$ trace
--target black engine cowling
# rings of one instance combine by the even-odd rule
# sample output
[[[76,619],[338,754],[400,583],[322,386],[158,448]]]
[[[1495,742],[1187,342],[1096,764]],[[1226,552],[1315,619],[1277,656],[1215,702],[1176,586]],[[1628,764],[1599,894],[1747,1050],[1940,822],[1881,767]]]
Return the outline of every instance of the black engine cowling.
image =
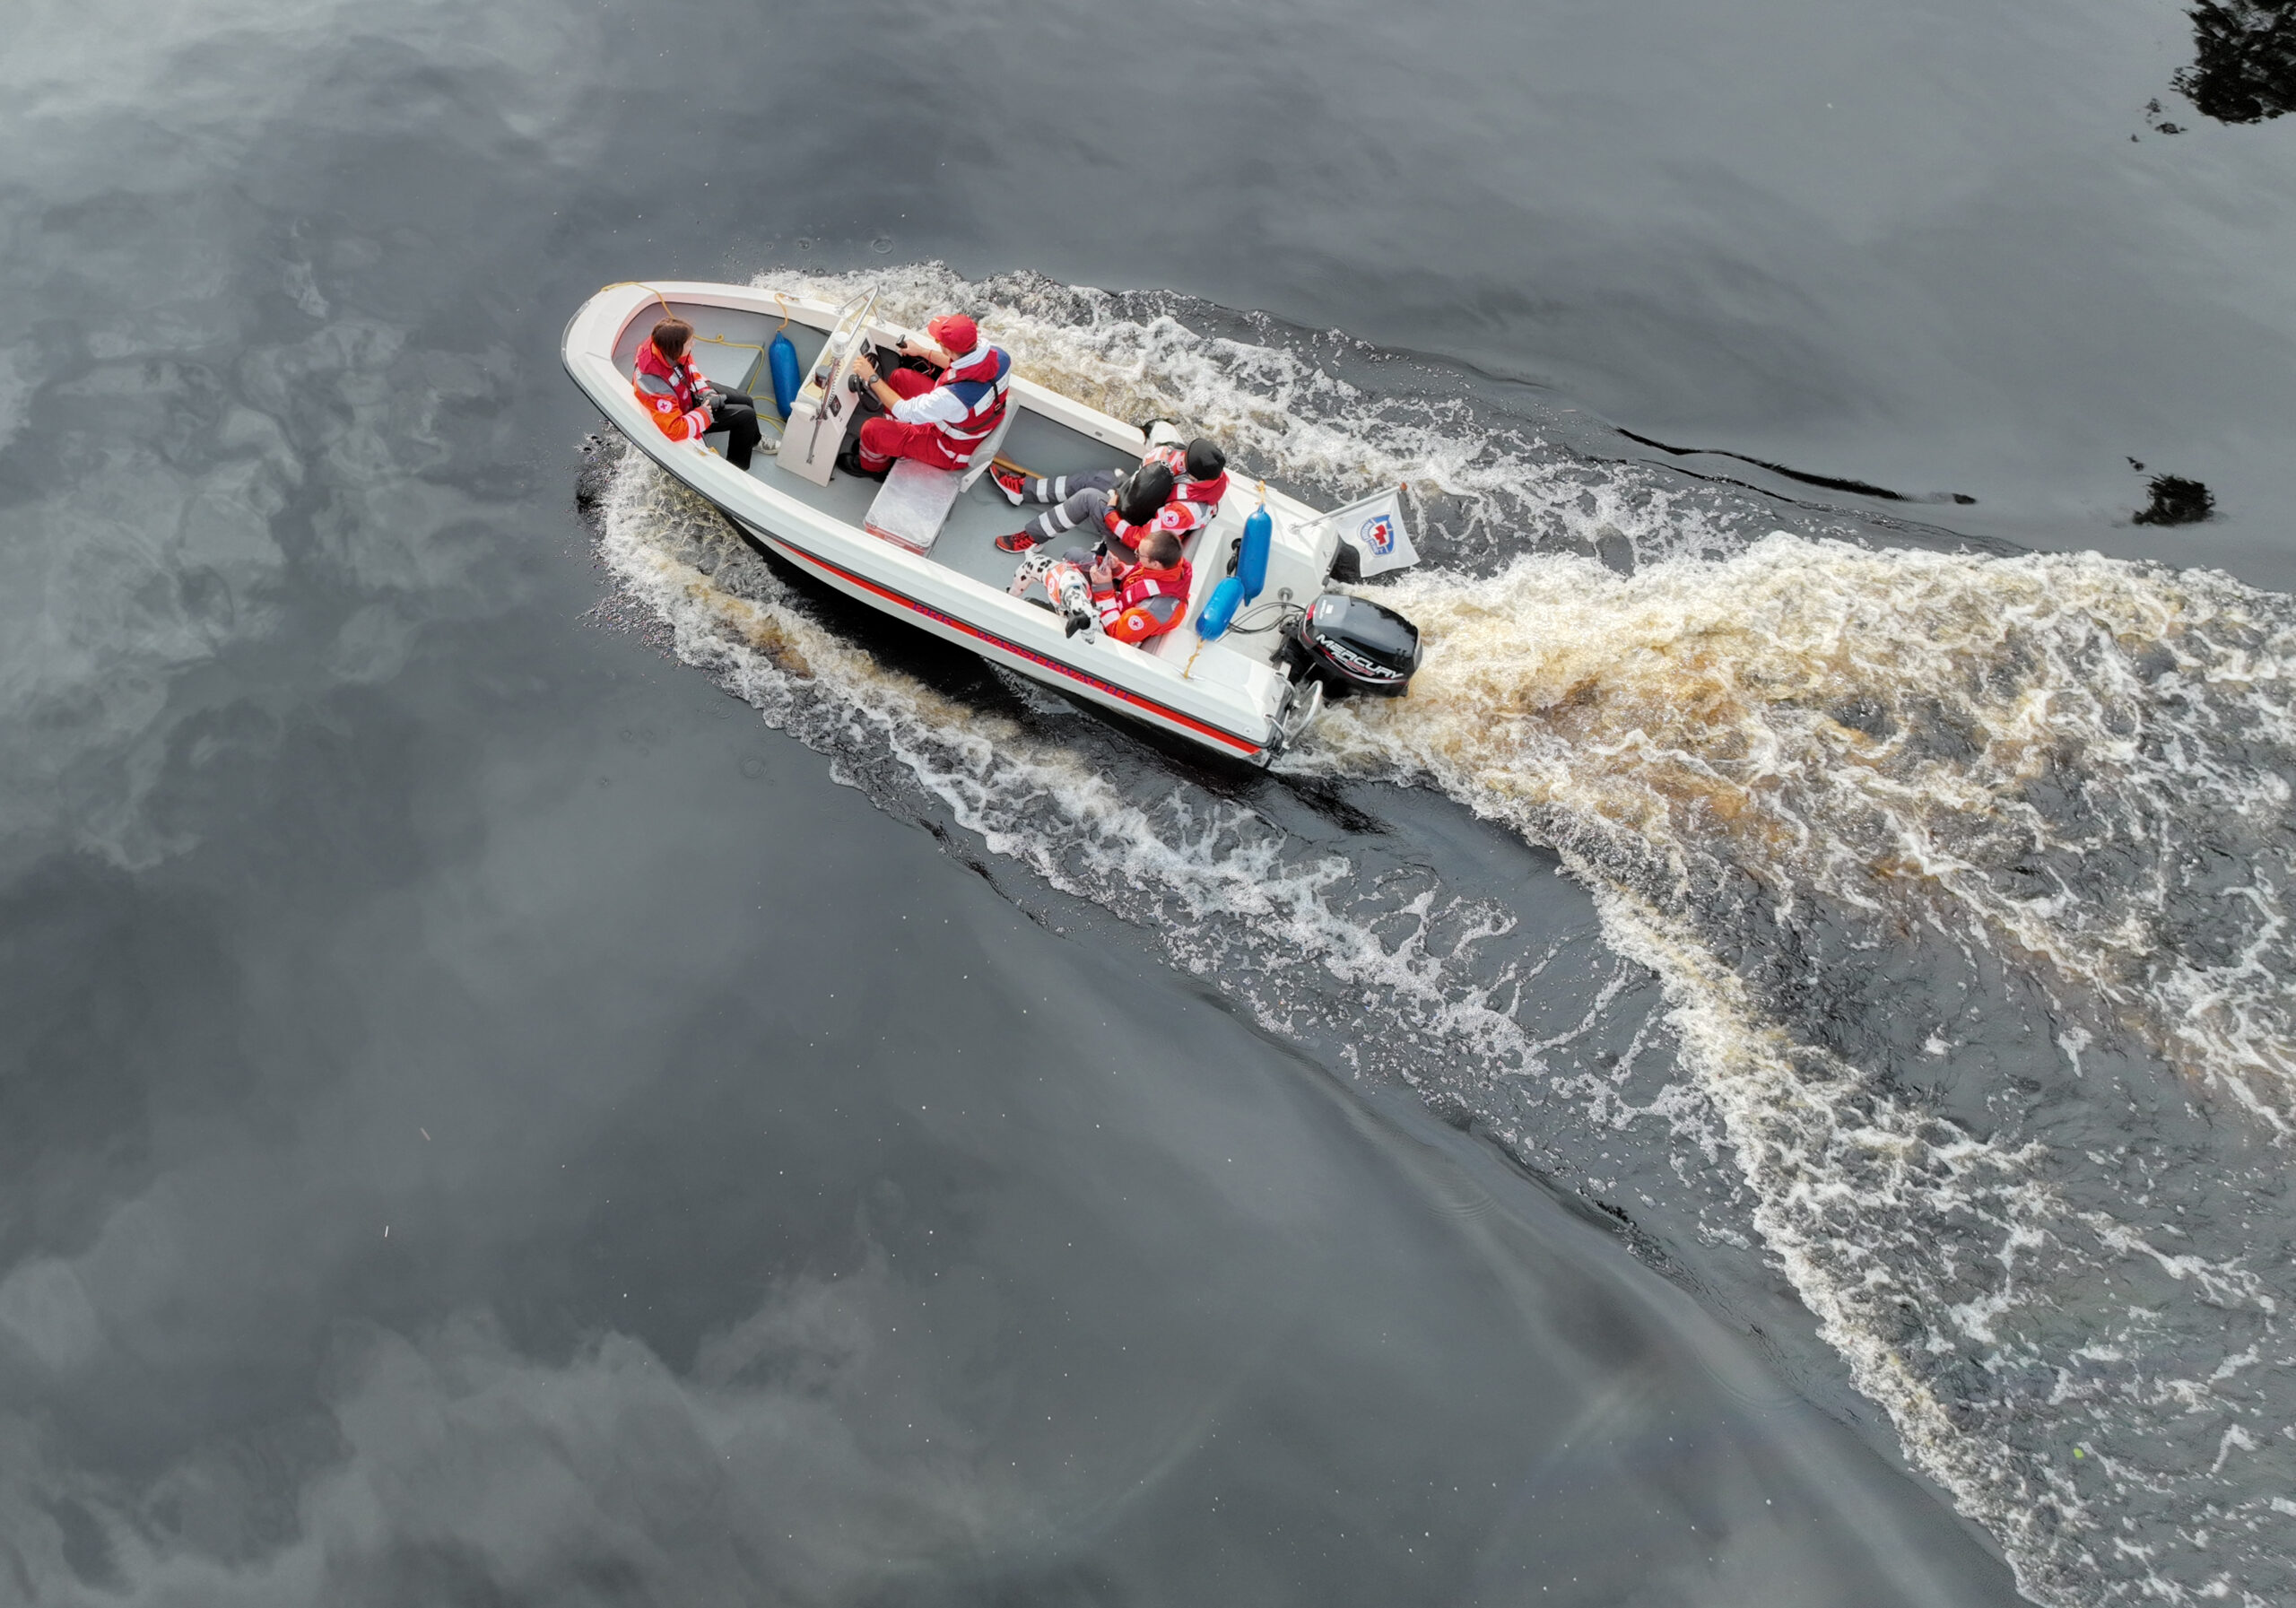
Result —
[[[1388,696],[1402,695],[1420,663],[1422,649],[1418,629],[1401,614],[1372,600],[1337,592],[1323,594],[1291,627],[1286,652],[1297,671],[1321,679],[1332,695],[1353,692]]]

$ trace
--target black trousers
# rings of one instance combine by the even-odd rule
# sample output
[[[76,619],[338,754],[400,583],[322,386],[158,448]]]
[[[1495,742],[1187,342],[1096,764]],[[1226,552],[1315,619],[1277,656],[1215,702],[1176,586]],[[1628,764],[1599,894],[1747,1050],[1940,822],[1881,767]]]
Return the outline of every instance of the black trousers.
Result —
[[[752,453],[761,436],[753,397],[738,391],[726,390],[717,392],[718,400],[711,405],[712,422],[704,436],[723,430],[726,436],[723,455],[733,466],[745,471],[750,467]]]

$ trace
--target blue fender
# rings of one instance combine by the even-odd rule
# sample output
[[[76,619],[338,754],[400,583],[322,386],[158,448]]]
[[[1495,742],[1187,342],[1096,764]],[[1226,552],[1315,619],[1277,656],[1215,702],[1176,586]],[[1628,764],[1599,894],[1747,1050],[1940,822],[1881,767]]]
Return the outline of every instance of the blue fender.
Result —
[[[801,387],[800,369],[794,346],[785,333],[777,333],[768,348],[768,363],[776,411],[786,421]]]
[[[1222,579],[1215,587],[1197,618],[1195,629],[1201,640],[1208,641],[1217,639],[1228,630],[1238,609],[1246,599],[1242,585],[1238,576],[1230,576]]]
[[[1237,564],[1232,578],[1240,582],[1242,601],[1249,602],[1257,596],[1265,586],[1272,541],[1272,518],[1263,503],[1247,519],[1238,552]]]

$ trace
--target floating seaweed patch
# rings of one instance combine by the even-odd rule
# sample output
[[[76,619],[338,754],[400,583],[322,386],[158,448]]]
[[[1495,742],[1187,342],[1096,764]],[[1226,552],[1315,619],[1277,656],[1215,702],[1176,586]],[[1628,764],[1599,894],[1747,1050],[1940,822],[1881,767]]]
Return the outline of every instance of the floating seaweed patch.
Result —
[[[2195,30],[2195,61],[2174,76],[2175,86],[2202,114],[2228,124],[2257,124],[2296,109],[2296,0],[2203,0],[2188,13]]]
[[[2214,496],[2203,482],[2171,474],[2152,476],[2148,485],[2150,503],[2132,516],[2134,524],[2171,526],[2196,523],[2211,518],[2214,508]],[[2144,473],[2145,465],[2132,457],[2127,460],[2137,472]]]

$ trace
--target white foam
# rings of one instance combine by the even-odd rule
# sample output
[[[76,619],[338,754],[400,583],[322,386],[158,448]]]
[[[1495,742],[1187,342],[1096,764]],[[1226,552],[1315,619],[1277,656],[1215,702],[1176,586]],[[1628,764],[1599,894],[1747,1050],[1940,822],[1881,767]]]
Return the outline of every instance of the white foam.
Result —
[[[1478,810],[1666,883],[1662,900],[1688,906],[1719,866],[1752,870],[1788,900],[1813,893],[1877,917],[1927,922],[2051,971],[2070,1015],[2140,1030],[2158,1051],[2274,1129],[2287,1129],[2296,1099],[2296,1027],[2284,985],[2287,766],[2296,755],[2296,616],[2284,600],[2208,572],[2178,573],[2082,554],[2014,558],[1861,549],[1777,535],[1722,562],[1666,561],[1626,578],[1571,556],[1526,557],[1493,578],[1414,574],[1382,592],[1428,632],[1428,663],[1405,701],[1344,706],[1324,723],[1321,764],[1428,777]],[[2266,851],[2207,913],[2179,908],[2186,834],[2196,828]],[[2195,953],[2172,924],[2198,918],[2222,954]],[[2065,1030],[2069,1055],[2105,1025]]]
[[[1723,562],[1666,561],[1624,578],[1579,559],[1527,556],[1493,578],[1414,575],[1383,593],[1429,632],[1429,663],[1405,702],[1344,706],[1326,722],[1320,765],[1430,779],[1478,810],[1561,847],[1596,893],[1612,943],[1663,977],[1684,1049],[1730,1134],[1763,1237],[1866,1394],[1887,1407],[1911,1456],[2001,1537],[2028,1594],[2056,1604],[2139,1591],[2174,1601],[2204,1590],[2157,1548],[2099,1546],[2116,1517],[2097,1496],[2257,1514],[2254,1486],[2226,1488],[2207,1443],[2163,1441],[2145,1426],[2161,1411],[2215,1422],[2260,1408],[2229,1387],[2239,1368],[2179,1378],[2173,1360],[2242,1310],[2270,1325],[2278,1298],[2244,1260],[2160,1247],[2138,1202],[2076,1210],[2045,1146],[1985,1143],[1881,1091],[1868,1074],[1796,1039],[1708,946],[1721,887],[1750,874],[1791,927],[1813,916],[1889,932],[1925,926],[2041,978],[2066,1021],[2057,1038],[2073,1061],[2100,1038],[2133,1036],[2222,1100],[2230,1118],[2285,1134],[2296,1095],[2283,904],[2289,679],[2296,655],[2288,603],[2222,578],[2066,554],[2004,559],[1854,548],[1776,535]],[[1938,1395],[1940,1378],[2013,1378],[2065,1354],[2058,1306],[2140,1258],[2179,1286],[2174,1324],[2132,1323],[2126,1367],[2080,1369],[2084,1402],[2108,1400],[2124,1445],[2104,1493],[2080,1490],[2014,1404]],[[2185,879],[2205,852],[2231,862],[2218,909],[2196,908]],[[2278,1525],[2256,1551],[2253,1582],[2288,1578],[2291,1537]],[[1972,1244],[1920,1243],[1943,1221],[1979,1226]]]

